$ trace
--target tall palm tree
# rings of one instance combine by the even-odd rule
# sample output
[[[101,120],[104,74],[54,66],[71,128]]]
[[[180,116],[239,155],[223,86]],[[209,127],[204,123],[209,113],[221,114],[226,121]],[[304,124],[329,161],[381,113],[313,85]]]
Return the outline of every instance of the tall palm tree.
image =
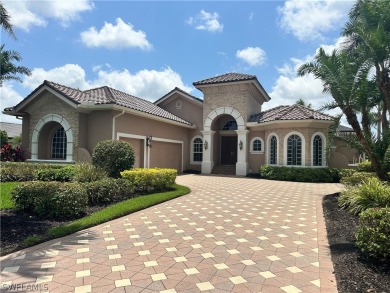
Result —
[[[304,100],[301,98],[299,99],[295,102],[295,104],[300,105],[306,107],[310,109],[312,109],[312,105],[311,103],[307,104],[306,104],[305,100]]]
[[[7,11],[4,7],[2,2],[0,2],[0,26],[11,36],[15,39],[16,39],[16,36],[13,30],[12,24],[10,22],[10,17]]]
[[[5,45],[4,44],[0,46],[0,86],[2,86],[3,81],[11,80],[15,80],[21,82],[22,82],[21,78],[17,74],[31,75],[31,71],[27,68],[23,66],[18,66],[14,65],[13,61],[20,62],[22,59],[21,55],[17,52],[12,50],[4,50]]]
[[[369,62],[363,58],[359,58],[344,51],[338,52],[335,50],[329,55],[325,52],[323,48],[320,48],[313,61],[302,65],[298,70],[298,75],[303,76],[308,74],[312,74],[323,82],[323,92],[331,95],[334,100],[326,105],[328,109],[340,108],[345,116],[349,124],[353,129],[356,134],[356,138],[364,151],[369,157],[379,177],[384,180],[390,180],[382,163],[383,159],[382,153],[376,151],[375,142],[371,133],[369,125],[369,110],[372,106],[370,99],[361,97],[368,96],[367,91],[368,87],[367,80],[368,73],[371,67]],[[362,125],[359,123],[358,114],[362,114]],[[378,144],[382,144],[381,140]]]

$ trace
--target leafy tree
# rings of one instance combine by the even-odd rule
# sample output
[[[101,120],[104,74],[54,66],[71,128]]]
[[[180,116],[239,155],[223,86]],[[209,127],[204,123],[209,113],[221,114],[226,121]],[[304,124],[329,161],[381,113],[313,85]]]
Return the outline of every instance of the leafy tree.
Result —
[[[298,70],[298,75],[303,76],[307,74],[312,74],[323,82],[323,92],[332,95],[333,101],[324,106],[328,109],[340,108],[345,116],[349,124],[357,135],[349,143],[366,153],[370,159],[378,177],[384,180],[389,180],[389,177],[385,170],[383,163],[385,153],[390,143],[390,136],[374,137],[371,132],[370,125],[370,114],[369,110],[374,106],[378,97],[374,94],[369,93],[369,89],[372,89],[371,85],[367,78],[370,68],[370,64],[363,55],[358,57],[346,51],[337,52],[335,49],[329,56],[322,47],[320,48],[313,61],[302,65]],[[361,124],[358,118],[359,114],[361,115]]]
[[[22,59],[21,55],[17,52],[12,50],[4,50],[5,45],[3,44],[0,48],[0,87],[4,81],[11,80],[15,80],[21,82],[22,81],[18,74],[31,75],[31,71],[26,67],[22,66],[18,66],[13,63],[15,61],[20,62]]]
[[[10,21],[10,17],[7,11],[4,7],[2,2],[0,2],[0,26],[11,36],[15,39],[16,39],[16,36],[13,30],[13,29],[12,25]]]
[[[3,146],[7,144],[8,144],[8,135],[6,131],[2,130],[0,130],[0,140],[1,148],[5,147]]]
[[[18,136],[14,136],[9,142],[13,148],[14,147],[21,146],[22,140],[22,139],[21,135],[16,135]]]

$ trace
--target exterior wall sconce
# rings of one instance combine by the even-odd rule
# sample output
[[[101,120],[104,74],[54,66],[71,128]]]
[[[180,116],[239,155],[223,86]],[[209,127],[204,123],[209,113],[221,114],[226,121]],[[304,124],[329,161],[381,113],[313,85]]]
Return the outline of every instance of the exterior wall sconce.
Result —
[[[204,145],[204,149],[207,150],[208,148],[208,144],[207,140],[205,140]]]
[[[240,150],[244,149],[243,148],[243,144],[242,140],[240,140],[239,145]]]
[[[152,136],[148,136],[146,139],[146,145],[151,148],[152,146],[152,138],[153,140]]]

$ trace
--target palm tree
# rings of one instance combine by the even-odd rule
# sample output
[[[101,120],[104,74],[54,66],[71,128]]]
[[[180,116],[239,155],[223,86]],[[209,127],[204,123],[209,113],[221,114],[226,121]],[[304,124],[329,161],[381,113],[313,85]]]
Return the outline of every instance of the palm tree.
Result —
[[[20,62],[22,59],[21,55],[18,52],[14,51],[4,50],[5,45],[3,44],[0,48],[0,86],[2,86],[3,81],[11,80],[15,80],[21,82],[23,81],[21,79],[17,74],[31,75],[31,71],[27,68],[23,66],[17,66],[13,64],[13,61]]]
[[[16,35],[14,33],[12,25],[10,22],[10,17],[7,11],[4,7],[2,3],[0,1],[0,26],[11,36],[15,39],[16,39]]]
[[[298,99],[295,103],[295,104],[300,105],[306,107],[310,109],[312,109],[312,105],[311,103],[307,104],[306,103],[301,97],[300,99]]]
[[[369,110],[373,105],[367,90],[369,87],[367,80],[368,73],[371,67],[369,63],[363,57],[359,58],[344,51],[338,52],[335,49],[329,56],[321,47],[313,61],[302,65],[298,70],[298,75],[303,76],[308,74],[312,74],[318,79],[322,80],[323,86],[323,92],[331,95],[334,100],[326,105],[326,109],[340,108],[345,116],[349,124],[353,129],[356,134],[356,138],[364,151],[369,157],[379,177],[384,180],[390,180],[382,163],[383,159],[382,153],[377,151],[377,145],[382,145],[384,141],[376,141],[373,137],[369,126],[370,116]],[[362,125],[359,123],[358,114],[362,114]],[[385,144],[388,148],[388,139]]]

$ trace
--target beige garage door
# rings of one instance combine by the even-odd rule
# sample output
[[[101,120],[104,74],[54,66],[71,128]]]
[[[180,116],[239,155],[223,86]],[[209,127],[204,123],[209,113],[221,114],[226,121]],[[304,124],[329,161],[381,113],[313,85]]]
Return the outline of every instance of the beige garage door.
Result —
[[[134,150],[135,155],[135,159],[134,168],[143,168],[144,166],[144,140],[142,139],[128,138],[124,138],[122,137],[119,139],[127,142],[130,143]]]
[[[177,143],[172,143],[156,141],[153,141],[152,146],[150,150],[150,168],[156,167],[163,168],[173,168],[178,170],[178,172],[182,172],[182,145]]]

